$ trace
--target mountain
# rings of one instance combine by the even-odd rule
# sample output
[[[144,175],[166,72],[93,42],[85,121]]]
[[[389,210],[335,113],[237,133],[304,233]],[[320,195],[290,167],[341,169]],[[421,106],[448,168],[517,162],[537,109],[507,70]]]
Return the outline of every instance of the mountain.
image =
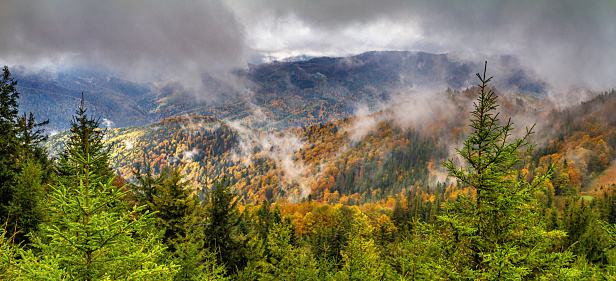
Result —
[[[290,128],[277,131],[266,131],[250,128],[240,122],[197,116],[170,117],[152,125],[107,129],[107,142],[112,148],[111,166],[123,177],[131,181],[133,169],[139,164],[148,163],[156,172],[167,166],[181,168],[195,186],[203,186],[215,178],[226,175],[243,203],[257,203],[263,200],[295,202],[310,197],[316,200],[333,203],[361,204],[408,192],[413,188],[438,189],[443,200],[456,194],[455,183],[448,181],[440,163],[454,155],[454,150],[470,132],[467,122],[471,105],[477,92],[477,87],[462,91],[450,90],[430,96],[432,102],[410,99],[373,114],[352,117],[310,126]],[[511,117],[514,123],[514,135],[524,131],[524,126],[537,123],[531,142],[538,144],[537,149],[520,164],[521,176],[532,178],[544,172],[550,164],[555,164],[554,175],[543,193],[559,197],[570,193],[599,196],[602,191],[616,182],[611,176],[616,168],[616,114],[616,91],[601,94],[590,100],[565,109],[536,110],[536,104],[543,104],[543,100],[527,98],[523,100],[518,94],[498,94],[502,118]],[[60,150],[67,136],[66,132],[51,137],[46,146],[52,152]],[[442,97],[434,101],[434,96]],[[423,113],[417,111],[421,106]]]
[[[166,118],[187,115],[209,116],[217,119],[236,120],[247,123],[256,128],[280,130],[286,128],[317,124],[350,117],[357,111],[358,107],[365,106],[373,112],[396,102],[400,96],[406,96],[429,90],[450,88],[460,91],[475,84],[474,73],[482,67],[481,63],[460,60],[445,54],[432,54],[420,52],[393,52],[370,52],[350,57],[338,58],[323,57],[300,61],[274,62],[252,66],[248,69],[235,71],[233,79],[206,74],[201,77],[208,94],[186,88],[177,81],[165,81],[138,83],[107,76],[103,73],[83,70],[79,71],[50,72],[42,70],[33,71],[22,67],[12,67],[20,93],[20,109],[24,112],[35,112],[39,120],[50,119],[49,131],[67,129],[71,114],[83,91],[87,106],[92,114],[106,119],[114,127],[139,126],[150,124]],[[493,67],[498,70],[495,86],[502,91],[542,97],[548,91],[548,84],[535,78],[512,57],[494,57]],[[246,86],[238,88],[237,81]]]
[[[240,125],[226,122],[208,117],[172,117],[155,124],[137,127],[107,129],[106,142],[112,147],[111,166],[124,178],[131,179],[133,170],[139,165],[149,164],[156,173],[166,166],[180,167],[195,187],[201,186],[220,176],[226,175],[243,203],[257,203],[263,200],[295,202],[310,195],[316,199],[337,202],[342,200],[351,204],[380,199],[385,196],[399,193],[412,185],[430,181],[430,163],[441,160],[445,154],[444,148],[439,146],[434,139],[425,137],[410,128],[402,128],[390,122],[383,122],[360,139],[352,140],[352,129],[356,122],[355,118],[308,127],[285,130],[275,133],[254,131]],[[51,137],[46,146],[52,153],[60,150],[69,135],[65,132]]]
[[[140,99],[147,93],[151,92],[151,86],[147,84],[141,84],[117,78],[106,78],[78,77],[63,73],[55,73],[42,70],[32,71],[22,67],[12,67],[11,71],[14,78],[18,81],[17,89],[21,94],[19,99],[20,111],[35,113],[38,120],[50,119],[50,124],[47,129],[58,131],[67,129],[71,117],[84,92],[85,104],[92,115],[111,120],[118,126],[144,125],[156,121],[148,116],[148,110],[139,104]]]

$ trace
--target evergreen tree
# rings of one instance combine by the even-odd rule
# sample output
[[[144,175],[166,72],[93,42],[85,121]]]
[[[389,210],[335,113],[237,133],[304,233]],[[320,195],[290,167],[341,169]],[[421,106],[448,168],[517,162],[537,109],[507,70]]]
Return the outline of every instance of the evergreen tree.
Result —
[[[16,266],[18,262],[18,247],[15,246],[14,240],[14,236],[7,236],[7,232],[6,230],[7,224],[6,221],[0,229],[0,280],[11,280],[17,278],[18,269]]]
[[[3,206],[6,205],[11,198],[11,186],[14,182],[15,174],[18,172],[15,170],[18,157],[16,148],[20,145],[17,136],[16,130],[18,111],[18,105],[17,101],[19,94],[16,90],[15,86],[17,82],[10,76],[10,72],[7,66],[4,66],[2,75],[0,77],[0,133],[0,156],[0,183],[0,199]],[[3,214],[2,218],[6,218],[8,214]]]
[[[270,210],[270,204],[267,200],[263,200],[262,203],[257,212],[257,216],[258,220],[256,224],[256,228],[259,234],[260,238],[267,242],[268,235],[270,226],[273,223],[271,217],[272,214]]]
[[[157,229],[163,232],[163,241],[166,246],[172,261],[180,267],[178,272],[173,280],[218,280],[224,277],[225,271],[224,267],[216,263],[216,256],[205,248],[203,228],[205,223],[204,210],[196,194],[190,189],[189,182],[185,180],[180,169],[164,168],[159,176],[153,176],[150,167],[146,165],[145,174],[141,174],[139,167],[135,172],[135,176],[140,184],[131,186],[132,194],[131,198],[150,212],[154,212],[156,220]]]
[[[439,244],[440,235],[434,232],[434,227],[431,226],[424,222],[414,221],[410,233],[402,238],[402,241],[393,243],[391,256],[389,257],[391,266],[399,276],[401,280],[445,280],[447,275],[446,270],[436,263],[432,262],[435,260],[444,260],[448,259]]]
[[[343,265],[341,270],[338,274],[340,280],[380,280],[391,279],[391,277],[388,278],[389,268],[381,259],[379,253],[378,248],[375,244],[374,240],[369,237],[372,232],[372,227],[369,223],[367,216],[361,212],[357,211],[354,215],[348,244],[344,248],[342,252],[342,257]]]
[[[66,173],[52,185],[47,215],[48,219],[42,224],[40,233],[33,237],[33,246],[37,249],[22,252],[23,259],[20,266],[23,276],[30,279],[67,278],[74,280],[102,280],[106,279],[147,280],[166,280],[175,273],[174,267],[160,262],[165,250],[154,227],[154,219],[151,213],[142,213],[143,206],[135,206],[129,212],[126,201],[120,199],[127,195],[122,189],[112,185],[114,177],[110,172],[107,161],[109,155],[102,148],[102,133],[93,133],[98,126],[98,121],[86,117],[83,102],[77,112],[79,116],[74,121],[71,140],[66,146],[61,163]]]
[[[40,164],[50,163],[48,159],[46,150],[38,144],[46,141],[48,137],[44,134],[44,130],[40,128],[48,124],[49,124],[49,119],[38,124],[35,120],[33,113],[26,115],[24,112],[24,115],[17,119],[16,128],[18,136],[20,140],[20,152],[23,157],[28,157],[33,158],[42,163]]]
[[[217,260],[220,264],[224,264],[229,273],[234,273],[237,269],[241,269],[245,264],[245,256],[242,251],[241,242],[238,236],[238,226],[240,222],[240,216],[237,204],[236,195],[230,189],[228,178],[224,177],[215,182],[210,190],[206,194],[206,203],[205,212],[206,222],[204,231],[205,235],[205,242],[206,246],[211,252],[216,253]]]
[[[45,186],[45,181],[49,179],[41,165],[31,158],[25,158],[20,164],[20,170],[16,177],[16,181],[13,187],[11,200],[5,208],[10,217],[8,221],[12,231],[7,232],[13,235],[15,240],[18,244],[22,242],[30,243],[28,234],[35,232],[38,228],[39,224],[43,221],[45,216],[44,209],[46,199],[43,197],[46,193]]]
[[[105,147],[103,138],[105,134],[105,130],[99,128],[100,122],[100,118],[92,118],[87,115],[87,109],[84,105],[83,95],[80,104],[75,112],[70,123],[71,126],[69,140],[65,145],[65,149],[59,153],[60,158],[57,169],[60,177],[64,184],[75,186],[79,184],[77,174],[84,174],[86,168],[92,168],[96,170],[95,178],[89,179],[95,183],[98,179],[102,182],[114,175],[109,165],[109,151],[110,147]],[[90,156],[92,163],[88,163],[88,167],[83,166],[76,162],[75,155]]]
[[[282,222],[274,222],[268,234],[267,245],[269,256],[269,262],[271,265],[272,271],[269,280],[315,280],[317,272],[316,263],[304,249],[296,247],[292,244],[293,233],[290,225]]]
[[[165,177],[161,175],[157,176],[154,175],[150,165],[145,165],[143,172],[141,164],[137,164],[137,167],[132,171],[134,176],[137,181],[137,184],[128,184],[127,186],[131,193],[130,198],[138,205],[142,205],[146,206],[145,210],[152,212],[153,208],[154,198],[159,195],[157,193],[165,178]]]
[[[517,168],[522,155],[528,154],[533,148],[528,141],[533,129],[527,129],[525,136],[510,142],[509,138],[513,129],[510,119],[505,125],[499,125],[499,114],[494,112],[497,108],[495,93],[486,86],[492,77],[486,79],[485,70],[483,76],[477,74],[481,82],[479,96],[474,105],[471,122],[472,133],[457,152],[468,164],[464,167],[456,168],[454,158],[443,164],[449,171],[450,175],[456,178],[460,185],[471,187],[476,194],[472,197],[460,196],[458,200],[445,206],[445,214],[438,217],[445,228],[445,238],[442,245],[448,260],[438,265],[449,271],[449,278],[458,279],[513,279],[545,277],[556,278],[562,274],[571,256],[571,252],[557,253],[549,250],[557,237],[563,237],[564,233],[560,231],[547,232],[543,227],[536,211],[537,206],[534,194],[550,174],[539,176],[531,183],[519,179]]]
[[[189,182],[184,180],[184,177],[179,169],[164,168],[159,177],[161,184],[156,186],[156,191],[151,201],[147,205],[152,212],[156,212],[156,221],[159,229],[164,230],[164,242],[166,243],[179,237],[186,237],[188,233],[187,229],[191,229],[194,226],[203,226],[203,211],[198,198],[192,191],[189,186]],[[175,250],[171,247],[170,250]]]
[[[9,69],[5,65],[0,80],[0,133],[0,177],[0,220],[7,223],[7,235],[13,237],[16,243],[28,242],[26,234],[35,231],[42,220],[42,199],[45,191],[43,185],[49,181],[51,170],[51,163],[48,159],[46,151],[38,144],[46,139],[40,127],[49,122],[36,123],[31,112],[27,119],[25,113],[22,119],[18,117],[18,102],[19,95],[15,87],[17,82],[11,77]]]

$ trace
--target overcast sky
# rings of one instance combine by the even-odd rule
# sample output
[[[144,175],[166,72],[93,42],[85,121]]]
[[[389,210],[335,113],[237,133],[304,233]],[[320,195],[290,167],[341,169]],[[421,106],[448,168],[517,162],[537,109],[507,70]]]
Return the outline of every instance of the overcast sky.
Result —
[[[300,0],[274,1],[270,0],[186,1],[125,0],[86,1],[76,0],[4,0],[0,10],[0,63],[62,67],[75,64],[104,66],[136,79],[171,78],[199,81],[201,72],[213,73],[246,66],[265,57],[281,58],[303,54],[337,56],[350,55],[372,50],[405,50],[452,54],[481,62],[490,55],[513,54],[544,78],[561,89],[584,85],[598,90],[616,86],[616,1],[564,1],[550,0],[480,1],[432,0],[420,1],[398,0]]]

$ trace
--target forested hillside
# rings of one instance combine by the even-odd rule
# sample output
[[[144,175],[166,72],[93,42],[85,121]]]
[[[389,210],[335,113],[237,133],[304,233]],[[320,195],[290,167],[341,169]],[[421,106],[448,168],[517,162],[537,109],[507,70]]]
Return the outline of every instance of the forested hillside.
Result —
[[[474,85],[471,69],[477,68],[477,62],[463,61],[444,54],[439,55],[420,52],[369,52],[360,55],[341,58],[314,58],[307,61],[275,62],[251,66],[247,69],[236,71],[232,77],[220,77],[204,74],[202,78],[203,89],[190,89],[178,81],[174,80],[139,83],[126,80],[104,72],[72,70],[56,71],[33,70],[18,66],[13,68],[13,73],[20,82],[17,87],[22,94],[19,99],[21,112],[34,112],[37,118],[51,121],[47,130],[63,131],[68,128],[73,108],[78,104],[83,92],[86,104],[92,113],[106,120],[103,125],[110,127],[124,127],[148,125],[169,117],[192,116],[209,116],[219,119],[234,120],[250,123],[253,128],[269,128],[280,129],[314,125],[353,116],[358,104],[366,105],[373,111],[397,101],[393,97],[419,90],[436,88],[461,90]],[[503,56],[494,60],[501,70],[499,81],[494,85],[507,92],[519,92],[525,95],[544,96],[547,92],[547,83],[535,78],[512,57]]]
[[[470,132],[464,122],[472,97],[477,94],[478,88],[474,87],[461,92],[453,90],[438,94],[443,98],[438,105],[446,109],[433,110],[430,119],[402,120],[399,115],[409,108],[403,102],[379,113],[275,132],[251,129],[240,123],[199,116],[170,118],[149,126],[106,129],[106,142],[111,148],[110,165],[125,179],[133,182],[135,166],[148,164],[157,173],[168,167],[180,168],[196,186],[226,174],[241,203],[257,203],[264,200],[296,202],[310,198],[324,202],[356,205],[381,200],[421,187],[433,191],[438,184],[441,199],[448,198],[455,189],[452,185],[446,195],[443,190],[455,182],[447,180],[440,165]],[[613,91],[576,106],[563,109],[537,110],[534,104],[541,100],[518,95],[500,94],[503,116],[512,116],[514,123],[519,121],[518,134],[529,119],[542,121],[537,126],[538,132],[531,137],[538,145],[536,151],[526,159],[522,170],[525,177],[530,180],[545,171],[551,164],[555,165],[554,177],[548,181],[550,198],[579,194],[597,197],[614,182],[612,161],[615,155],[614,124],[610,119],[614,96]],[[59,151],[67,136],[66,132],[52,137],[46,144],[50,152]]]
[[[251,123],[196,116],[169,117],[152,125],[105,129],[100,120],[86,113],[88,103],[82,102],[71,121],[72,129],[51,137],[44,145],[55,163],[48,161],[39,143],[45,139],[33,117],[22,119],[12,110],[7,122],[21,146],[13,158],[24,164],[6,164],[5,199],[0,207],[6,222],[3,232],[3,276],[48,276],[93,279],[100,274],[117,278],[131,274],[139,279],[228,278],[246,280],[302,277],[306,279],[415,279],[435,275],[445,279],[499,275],[594,279],[614,273],[614,212],[616,124],[611,113],[616,105],[616,91],[605,92],[581,104],[566,108],[548,107],[543,99],[518,93],[504,94],[485,85],[461,90],[449,89],[430,98],[410,97],[376,113],[278,131],[250,127]],[[480,115],[496,109],[490,105],[498,99],[499,121]],[[533,135],[521,128],[531,120],[540,120]],[[91,253],[72,246],[61,241],[93,246]],[[95,205],[93,211],[79,211],[79,201]],[[96,229],[114,218],[114,227]],[[110,242],[100,243],[91,235],[101,235]],[[507,269],[494,266],[495,260],[509,264]],[[136,260],[147,260],[147,266],[136,267]],[[494,170],[481,168],[483,164],[500,166]],[[118,268],[114,273],[104,273],[107,266]],[[127,252],[147,244],[148,250]],[[3,93],[15,93],[15,88],[6,87]],[[123,255],[125,263],[111,265]],[[466,119],[479,120],[470,128]],[[63,253],[75,254],[76,263]],[[15,94],[4,99],[11,102],[19,95]],[[523,151],[536,142],[536,150]],[[519,258],[533,254],[533,261]],[[509,119],[521,127],[506,125]],[[486,155],[471,150],[484,148]],[[496,158],[481,161],[479,156]],[[17,261],[24,266],[12,266]]]
[[[615,202],[614,186],[604,186],[589,195],[578,197],[607,176],[615,152],[611,117],[599,115],[614,106],[616,92],[604,93],[574,108],[537,111],[518,96],[501,95],[486,86],[489,80],[483,75],[481,87],[445,93],[458,110],[446,118],[435,118],[419,127],[416,120],[396,120],[397,108],[318,125],[273,132],[252,130],[240,124],[207,117],[168,118],[149,126],[102,130],[98,119],[88,115],[84,102],[77,108],[69,131],[55,136],[45,144],[58,153],[54,165],[40,156],[40,132],[15,130],[17,139],[33,151],[15,155],[15,159],[27,159],[24,165],[4,163],[17,173],[7,173],[3,187],[7,200],[0,205],[6,222],[0,236],[3,278],[15,279],[42,278],[166,280],[223,279],[246,280],[297,279],[359,280],[476,279],[600,279],[614,275]],[[495,110],[502,113],[547,116],[556,130],[533,134],[532,129],[521,134]],[[8,126],[20,127],[15,110],[10,115]],[[533,151],[531,142],[547,143]],[[468,101],[477,96],[468,115]],[[6,87],[3,93],[14,93],[14,88]],[[571,119],[585,121],[580,125],[572,124]],[[21,208],[18,216],[9,216],[17,208]],[[461,149],[452,154],[451,144]],[[115,172],[131,180],[128,184]]]
[[[188,118],[170,118],[154,125],[106,130],[106,144],[111,147],[110,164],[125,179],[133,179],[133,172],[138,165],[149,165],[156,174],[166,167],[180,168],[195,185],[208,182],[223,175],[227,175],[232,187],[239,195],[242,203],[255,203],[263,201],[288,200],[294,202],[305,198],[310,194],[316,199],[323,199],[328,202],[356,204],[384,198],[400,193],[410,185],[422,185],[430,182],[430,171],[445,155],[444,147],[439,147],[433,138],[426,137],[411,129],[403,129],[390,122],[383,122],[363,139],[354,142],[348,139],[350,134],[346,129],[355,119],[275,133],[266,133],[255,131],[238,132],[225,123],[209,117],[192,117]],[[60,151],[70,132],[54,135],[46,145],[50,151]],[[303,145],[292,149],[289,139]]]

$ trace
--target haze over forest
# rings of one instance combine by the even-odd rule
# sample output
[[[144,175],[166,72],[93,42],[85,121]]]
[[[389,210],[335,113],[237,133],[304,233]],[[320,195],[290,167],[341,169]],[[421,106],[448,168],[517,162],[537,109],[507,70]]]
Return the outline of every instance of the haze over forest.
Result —
[[[616,1],[569,1],[326,0],[304,1],[250,0],[149,1],[143,0],[76,1],[64,0],[7,1],[0,5],[0,65],[7,65],[2,79],[0,125],[7,133],[0,137],[0,216],[6,223],[0,235],[0,278],[36,278],[168,280],[284,280],[345,280],[422,279],[459,280],[539,279],[612,280],[616,274],[616,41]],[[70,209],[90,200],[101,207],[92,209]],[[111,218],[117,219],[112,228],[96,229]],[[96,237],[105,237],[114,242],[98,244]]]

